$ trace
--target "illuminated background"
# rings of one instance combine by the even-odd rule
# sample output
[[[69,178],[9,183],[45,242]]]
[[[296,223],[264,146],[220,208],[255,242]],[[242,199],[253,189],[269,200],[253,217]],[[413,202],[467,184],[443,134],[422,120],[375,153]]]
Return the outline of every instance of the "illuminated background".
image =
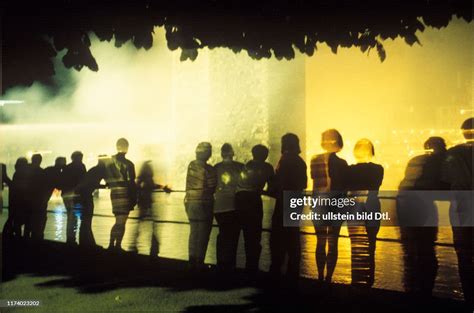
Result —
[[[473,25],[455,19],[448,27],[440,30],[428,29],[417,35],[423,45],[410,47],[400,39],[384,42],[388,57],[382,64],[374,50],[365,55],[357,49],[340,49],[336,55],[323,43],[313,57],[298,55],[292,61],[253,60],[244,53],[236,54],[227,49],[202,50],[196,61],[179,62],[180,52],[167,50],[163,29],[155,29],[155,46],[148,51],[137,50],[128,43],[118,50],[110,43],[93,40],[92,51],[100,66],[100,71],[67,71],[58,58],[56,62],[56,79],[62,88],[56,93],[41,85],[10,90],[4,98],[24,100],[25,104],[5,104],[0,110],[1,161],[6,163],[11,177],[16,158],[40,151],[44,154],[43,166],[50,166],[57,155],[69,156],[73,150],[83,150],[88,168],[94,165],[98,154],[113,154],[116,138],[124,136],[131,142],[129,157],[138,166],[144,159],[153,159],[159,181],[171,184],[176,189],[183,189],[187,163],[194,157],[194,148],[199,141],[208,140],[214,144],[213,164],[219,160],[219,146],[227,141],[235,146],[237,160],[246,162],[250,157],[250,149],[254,144],[263,143],[271,147],[270,162],[276,165],[280,152],[280,137],[286,132],[294,132],[300,136],[304,156],[308,162],[313,154],[320,153],[320,133],[328,128],[338,128],[346,141],[341,156],[353,164],[352,147],[358,139],[366,137],[375,143],[376,161],[385,167],[384,189],[396,189],[409,158],[422,152],[423,143],[430,135],[443,136],[451,146],[462,139],[459,128],[463,120],[472,115],[472,43]],[[397,228],[383,226],[378,237],[387,240],[377,243],[376,287],[402,291],[403,265],[401,248]],[[440,264],[434,294],[462,299],[456,267],[456,257],[452,246],[436,246]],[[159,228],[162,256],[187,260],[187,247],[182,238],[188,238],[189,225],[164,223]],[[110,201],[105,190],[96,201],[96,213],[104,215],[93,219],[93,230],[98,244],[107,247],[112,218],[103,217],[111,214]],[[187,221],[182,204],[182,192],[171,196],[157,195],[156,218],[162,221]],[[65,217],[61,199],[55,198],[50,203],[46,239],[65,241]],[[350,241],[344,236],[339,243],[339,259],[334,278],[336,282],[350,283]],[[316,277],[314,260],[315,236],[302,236],[302,276]],[[265,270],[269,267],[268,232],[263,232],[262,243],[263,248],[260,267]],[[214,264],[216,227],[212,233],[206,261]],[[272,202],[265,199],[264,227],[269,229],[271,220]],[[438,242],[448,244],[452,242],[450,229],[439,230]],[[137,226],[135,220],[129,220],[124,243],[125,247]],[[144,239],[139,251],[146,254],[150,240]],[[237,264],[244,265],[243,249],[241,245]],[[149,229],[142,237],[152,236]]]
[[[92,51],[100,66],[98,73],[86,70],[66,72],[58,58],[56,79],[62,87],[61,92],[52,96],[48,89],[36,84],[29,88],[19,88],[8,91],[6,98],[26,100],[26,104],[6,105],[0,109],[5,122],[0,129],[2,144],[0,159],[8,164],[10,174],[16,157],[36,151],[47,151],[43,165],[48,167],[58,155],[69,156],[73,150],[81,150],[86,154],[88,166],[94,165],[98,153],[114,153],[114,141],[123,135],[131,142],[130,157],[138,165],[142,160],[153,159],[160,178],[179,189],[183,187],[186,164],[193,158],[194,146],[200,141],[210,140],[215,148],[212,163],[219,161],[219,146],[227,141],[236,147],[236,159],[243,161],[250,159],[250,147],[259,142],[271,147],[270,161],[275,165],[279,154],[279,139],[286,131],[294,132],[300,136],[306,160],[320,151],[320,133],[328,128],[337,128],[343,135],[346,144],[341,156],[353,164],[352,149],[356,140],[365,137],[374,141],[377,159],[387,169],[383,188],[396,188],[409,157],[422,152],[423,142],[431,135],[443,136],[450,145],[462,140],[458,130],[462,121],[472,114],[472,25],[456,19],[448,27],[440,30],[428,29],[418,35],[422,45],[409,46],[399,39],[384,42],[388,58],[381,64],[375,50],[366,55],[355,49],[341,49],[334,55],[326,45],[319,45],[314,57],[298,55],[292,61],[253,60],[244,53],[236,54],[226,49],[203,50],[195,62],[179,62],[180,52],[167,50],[163,29],[155,29],[155,46],[149,51],[137,50],[129,44],[117,49],[112,43],[93,41]]]

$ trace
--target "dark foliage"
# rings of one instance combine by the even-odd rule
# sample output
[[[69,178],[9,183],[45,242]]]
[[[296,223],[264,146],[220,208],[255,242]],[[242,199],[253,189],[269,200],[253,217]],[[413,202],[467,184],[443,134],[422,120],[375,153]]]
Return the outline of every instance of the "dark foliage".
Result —
[[[451,19],[456,16],[470,22],[472,18],[472,4],[470,0],[377,0],[240,0],[134,0],[98,0],[94,1],[66,0],[23,1],[7,0],[2,5],[3,58],[2,62],[3,90],[19,85],[29,85],[35,81],[50,83],[54,68],[51,58],[64,49],[66,52],[62,60],[66,67],[81,70],[84,66],[94,71],[100,68],[90,50],[90,33],[95,33],[100,40],[114,41],[117,48],[129,40],[139,49],[150,49],[153,44],[153,29],[157,26],[165,26],[168,49],[181,49],[181,60],[195,60],[201,48],[227,47],[236,53],[244,51],[254,59],[274,57],[278,59],[292,59],[297,51],[310,55],[314,54],[319,43],[327,43],[335,54],[339,47],[356,47],[365,52],[375,48],[382,62],[386,56],[383,41],[388,38],[402,37],[409,46],[419,42],[415,32],[424,30],[426,26],[438,28],[447,26]]]

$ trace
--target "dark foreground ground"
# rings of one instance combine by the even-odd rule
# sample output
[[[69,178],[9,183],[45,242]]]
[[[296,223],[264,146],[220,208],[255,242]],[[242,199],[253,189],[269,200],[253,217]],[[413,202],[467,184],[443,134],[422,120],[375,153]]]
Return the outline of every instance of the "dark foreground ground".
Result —
[[[212,267],[205,273],[195,274],[188,272],[186,262],[170,259],[160,258],[152,260],[147,256],[128,253],[116,253],[105,250],[86,250],[56,242],[33,243],[21,241],[3,241],[2,254],[3,273],[0,300],[41,300],[41,306],[34,308],[0,308],[0,312],[154,312],[173,311],[196,312],[362,312],[473,312],[472,308],[459,301],[431,297],[427,298],[398,292],[335,284],[330,286],[310,279],[301,279],[296,286],[281,280],[272,279],[265,273],[259,273],[256,279],[250,279],[242,271],[230,276],[218,273]]]

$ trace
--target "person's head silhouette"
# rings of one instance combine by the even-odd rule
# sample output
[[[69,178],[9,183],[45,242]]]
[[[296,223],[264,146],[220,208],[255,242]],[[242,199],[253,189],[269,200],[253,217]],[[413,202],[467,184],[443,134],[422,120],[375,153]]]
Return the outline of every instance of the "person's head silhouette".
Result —
[[[464,121],[462,125],[461,124],[461,128],[464,138],[468,141],[474,141],[474,118],[472,117]]]
[[[129,142],[125,138],[121,138],[117,140],[116,145],[117,152],[120,153],[126,154],[128,151],[129,146]]]
[[[21,170],[26,168],[28,164],[28,160],[24,157],[21,157],[17,159],[14,168],[15,166],[15,171]]]
[[[55,167],[62,169],[65,167],[67,162],[65,157],[57,157],[55,160]]]
[[[358,164],[359,163],[364,163],[368,162],[374,157],[375,153],[375,151],[373,143],[369,140],[364,138],[357,141],[354,147],[354,156]]]
[[[299,143],[299,139],[296,134],[290,133],[286,133],[288,134],[283,135],[281,139],[281,153],[298,154],[301,152],[301,151]]]
[[[232,160],[232,159],[234,156],[234,151],[232,145],[228,143],[224,143],[221,148],[221,157],[224,159],[228,159]]]
[[[332,153],[332,152],[336,152],[336,153],[342,150],[343,146],[343,140],[341,134],[335,129],[331,129],[327,130],[322,133],[321,146],[325,151]]]
[[[424,144],[424,149],[431,153],[435,154],[440,153],[446,152],[446,144],[444,139],[440,137],[435,136],[427,139],[427,140]]]
[[[256,144],[252,149],[252,155],[254,160],[264,162],[267,158],[269,153],[269,149],[265,146],[260,144]]]
[[[146,160],[148,161],[144,161],[142,166],[140,170],[139,176],[142,177],[152,177],[153,175],[152,161],[150,160]]]
[[[83,156],[82,152],[78,151],[76,151],[71,154],[71,159],[73,163],[82,163],[83,157]]]
[[[42,158],[41,154],[37,153],[35,154],[33,154],[31,160],[31,164],[36,167],[39,167],[40,166],[42,162]]]
[[[206,162],[211,157],[212,153],[212,145],[208,142],[202,142],[197,145],[195,153],[196,153],[196,159],[199,160]]]

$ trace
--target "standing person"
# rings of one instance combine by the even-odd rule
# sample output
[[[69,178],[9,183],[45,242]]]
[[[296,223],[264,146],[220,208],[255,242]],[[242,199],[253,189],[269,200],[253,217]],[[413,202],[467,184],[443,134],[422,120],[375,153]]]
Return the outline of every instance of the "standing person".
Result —
[[[67,243],[76,245],[77,225],[77,209],[74,205],[78,203],[78,196],[75,192],[75,189],[86,173],[86,168],[82,161],[83,159],[83,154],[79,151],[74,151],[71,156],[71,162],[64,169],[62,173],[62,198],[67,211]]]
[[[455,195],[450,207],[450,218],[452,226],[453,237],[453,241],[458,260],[458,269],[465,300],[472,304],[474,301],[473,268],[474,270],[473,259],[474,233],[473,206],[474,208],[473,197],[473,169],[472,165],[474,157],[474,118],[469,118],[463,122],[461,129],[466,142],[455,146],[447,150],[447,156],[443,166],[443,181],[449,184],[449,188]]]
[[[438,261],[436,255],[435,246],[438,230],[438,210],[433,198],[425,196],[421,191],[440,190],[445,188],[442,179],[442,165],[446,155],[446,145],[444,139],[440,137],[430,137],[424,144],[426,153],[413,158],[408,162],[404,178],[400,184],[396,203],[398,220],[400,224],[400,233],[404,255],[404,287],[406,291],[428,296],[432,294],[438,267]]]
[[[153,257],[157,257],[159,252],[159,242],[152,211],[153,201],[152,193],[156,190],[161,189],[167,193],[172,191],[168,186],[155,183],[154,178],[154,173],[151,161],[145,161],[141,167],[136,181],[138,192],[137,204],[139,212],[139,219],[137,227],[137,231],[134,236],[134,241],[132,244],[132,250],[138,252],[137,242],[142,224],[147,217],[151,217],[152,227],[151,239],[150,256]]]
[[[129,148],[129,143],[125,138],[121,138],[116,142],[117,154],[112,156],[110,164],[106,167],[106,181],[111,190],[110,197],[111,195],[112,209],[115,219],[115,223],[111,229],[110,238],[109,249],[123,250],[121,246],[125,231],[126,222],[128,218],[130,211],[134,209],[137,199],[136,177],[134,164],[125,157]]]
[[[6,186],[10,188],[11,184],[11,181],[7,174],[6,164],[0,163],[1,176],[0,187],[0,204],[1,206],[0,211],[4,210],[3,209],[3,192],[4,186]]]
[[[270,239],[271,259],[271,263],[270,272],[274,275],[279,275],[285,255],[288,255],[288,265],[286,273],[289,279],[295,281],[299,276],[301,252],[300,247],[300,236],[299,227],[283,227],[283,211],[284,191],[303,191],[307,186],[307,176],[306,171],[307,167],[304,161],[299,155],[301,151],[299,144],[299,138],[294,134],[288,133],[281,137],[281,157],[276,168],[275,179],[276,188],[275,192],[276,200],[274,212],[272,218],[272,230]]]
[[[31,211],[29,222],[27,225],[27,237],[30,236],[34,239],[41,240],[44,238],[44,231],[47,219],[47,207],[46,182],[44,169],[41,168],[42,158],[41,154],[33,154],[31,159],[31,163],[30,167],[31,173],[30,197]]]
[[[3,235],[5,238],[14,236],[21,237],[22,233],[21,227],[25,225],[27,217],[29,217],[26,210],[30,207],[27,196],[29,189],[29,183],[30,181],[28,167],[28,162],[26,158],[21,157],[16,160],[15,169],[9,188],[9,203],[8,218],[3,229]]]
[[[259,267],[259,260],[261,252],[261,239],[263,212],[263,205],[261,196],[264,192],[265,185],[267,185],[267,190],[272,192],[273,188],[274,177],[274,170],[272,165],[266,162],[269,152],[268,148],[263,145],[257,145],[252,148],[252,153],[253,159],[247,163],[245,165],[239,179],[235,201],[238,216],[243,233],[245,245],[246,261],[245,269],[250,273],[255,273]]]
[[[0,163],[1,169],[1,187],[0,187],[3,192],[4,185],[5,186],[10,187],[11,181],[12,180],[8,177],[7,172],[6,166],[4,163]]]
[[[349,180],[348,189],[353,196],[365,198],[362,202],[358,202],[358,210],[366,212],[371,212],[372,216],[375,212],[380,212],[380,201],[378,197],[378,192],[384,176],[384,168],[380,165],[371,162],[375,155],[375,150],[371,141],[367,139],[361,139],[355,145],[354,150],[354,154],[357,164],[349,166],[348,172],[349,174]],[[376,239],[380,226],[380,220],[375,220],[371,221],[366,221],[365,226],[351,226],[348,220],[348,229],[351,242],[351,247],[352,251],[351,255],[352,279],[352,284],[364,284],[369,286],[373,286],[375,275],[375,261]]]
[[[96,247],[96,244],[92,230],[92,221],[94,210],[93,194],[95,190],[101,187],[100,183],[106,176],[106,161],[109,160],[106,156],[99,155],[97,165],[88,170],[75,189],[76,199],[78,200],[80,208],[82,212],[81,217],[81,222],[79,232],[79,245],[89,247]]]
[[[327,193],[332,197],[341,197],[345,195],[348,166],[346,161],[338,157],[337,153],[341,151],[343,147],[343,140],[341,134],[335,129],[329,129],[322,133],[321,147],[325,150],[325,153],[314,156],[311,162],[311,177],[313,180],[313,193]],[[314,225],[317,238],[316,257],[316,261],[318,272],[318,280],[324,280],[330,283],[337,263],[338,253],[338,242],[340,230],[343,221],[315,221]],[[323,214],[333,209],[330,207],[317,207],[318,213]],[[324,270],[326,266],[326,275],[324,278]]]
[[[217,184],[214,196],[214,215],[219,227],[219,232],[217,236],[216,251],[217,265],[220,270],[227,271],[235,270],[236,265],[236,259],[237,249],[240,232],[240,226],[238,222],[238,217],[235,208],[235,193],[237,188],[239,177],[244,165],[233,160],[234,155],[234,151],[232,147],[229,143],[225,143],[221,148],[221,155],[223,160],[214,166],[217,177]]]
[[[213,196],[217,183],[217,179],[215,169],[207,163],[212,154],[212,147],[210,143],[206,142],[200,142],[196,149],[196,159],[190,162],[187,170],[186,183],[186,193],[184,201],[186,212],[190,223],[189,246],[189,264],[191,270],[202,270],[204,267],[204,263],[207,247],[212,226],[213,214]]]

